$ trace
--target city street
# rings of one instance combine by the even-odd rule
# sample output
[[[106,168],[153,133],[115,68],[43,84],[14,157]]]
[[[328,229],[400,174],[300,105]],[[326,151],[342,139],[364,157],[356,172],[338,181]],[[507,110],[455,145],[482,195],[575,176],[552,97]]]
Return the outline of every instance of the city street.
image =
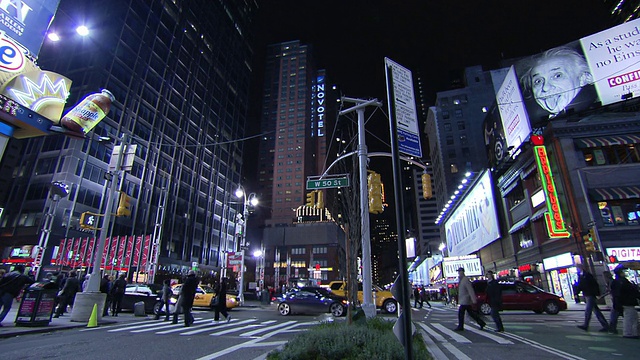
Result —
[[[47,333],[25,334],[0,340],[0,351],[5,359],[57,358],[86,359],[159,359],[173,357],[184,359],[263,359],[267,353],[280,346],[297,334],[321,321],[334,320],[330,315],[314,316],[297,315],[285,317],[279,315],[274,305],[255,305],[231,310],[232,321],[228,323],[212,324],[213,312],[202,310],[194,311],[196,322],[186,329],[181,322],[176,325],[149,317],[135,317],[131,314],[124,314],[112,323],[93,328],[79,327],[58,331],[53,327]],[[578,359],[634,358],[640,341],[598,332],[599,326],[593,318],[590,331],[585,332],[575,327],[582,322],[584,305],[570,304],[570,310],[556,315],[536,314],[524,311],[502,312],[506,333],[494,333],[492,320],[486,318],[488,326],[482,332],[471,320],[467,320],[464,333],[451,330],[457,325],[457,312],[455,308],[434,302],[432,309],[412,309],[412,319],[435,359]],[[378,314],[393,322],[395,316]],[[335,321],[345,321],[343,317]]]

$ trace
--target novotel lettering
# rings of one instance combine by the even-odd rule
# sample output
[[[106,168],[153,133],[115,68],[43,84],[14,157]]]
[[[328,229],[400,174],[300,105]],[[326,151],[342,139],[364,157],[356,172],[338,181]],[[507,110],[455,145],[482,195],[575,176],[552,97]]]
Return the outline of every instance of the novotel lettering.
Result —
[[[318,76],[317,80],[316,93],[316,98],[317,106],[316,108],[317,120],[318,136],[324,136],[324,119],[326,110],[325,107],[325,80],[324,76]]]
[[[538,167],[547,201],[548,214],[545,214],[546,216],[548,230],[550,237],[565,237],[570,236],[565,227],[565,223],[563,219],[550,165],[545,146],[535,146],[534,151]]]

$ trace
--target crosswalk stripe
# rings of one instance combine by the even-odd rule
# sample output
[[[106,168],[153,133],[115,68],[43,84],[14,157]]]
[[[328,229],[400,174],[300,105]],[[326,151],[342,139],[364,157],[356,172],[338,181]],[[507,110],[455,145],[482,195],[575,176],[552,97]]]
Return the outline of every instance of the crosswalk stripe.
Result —
[[[469,327],[468,326],[467,330],[490,339],[500,344],[513,344],[513,342],[509,340],[503,338],[499,336],[494,335],[485,331]]]
[[[223,331],[218,331],[214,333],[210,334],[210,336],[219,336],[244,330],[257,327],[262,327],[262,325],[258,324],[251,324],[243,327],[242,329],[234,328]]]
[[[170,328],[182,327],[185,325],[182,323],[175,324],[171,323],[171,324],[159,326],[154,328],[148,328],[144,329],[132,330],[131,333],[141,333],[145,332],[154,331],[161,329]],[[202,320],[202,318],[194,318],[194,323],[200,320]]]
[[[297,323],[297,321],[288,321],[283,323],[282,323],[266,328],[259,329],[244,333],[240,334],[241,337],[248,337],[253,336],[257,334],[271,330],[273,330],[293,324]]]
[[[451,330],[450,330],[439,323],[433,323],[432,326],[436,328],[450,337],[455,341],[459,343],[470,343],[472,342],[468,339]]]
[[[233,326],[241,325],[249,323],[254,321],[257,319],[248,319],[246,320],[233,322],[226,324],[222,324],[216,325],[212,323],[208,323],[206,328],[179,333],[183,336],[186,335],[192,335],[203,332],[210,331],[216,331],[216,333],[220,333],[219,329],[226,328]],[[161,334],[160,332],[156,334]],[[251,326],[253,325],[248,325]],[[233,330],[236,331],[238,330]]]

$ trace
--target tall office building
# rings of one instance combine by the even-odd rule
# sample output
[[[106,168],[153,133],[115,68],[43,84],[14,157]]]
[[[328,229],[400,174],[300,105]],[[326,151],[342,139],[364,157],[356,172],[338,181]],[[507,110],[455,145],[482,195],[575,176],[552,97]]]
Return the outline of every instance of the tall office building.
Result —
[[[148,0],[118,0],[88,3],[82,0],[62,0],[50,29],[61,33],[62,41],[44,44],[38,62],[42,69],[58,72],[73,80],[68,106],[75,104],[87,94],[107,88],[116,98],[108,115],[85,140],[56,135],[21,141],[15,149],[20,151],[12,179],[1,199],[5,211],[1,224],[2,257],[10,262],[16,260],[13,254],[38,244],[43,219],[52,215],[53,219],[44,265],[52,256],[57,266],[84,267],[90,263],[91,253],[85,249],[92,243],[78,240],[94,237],[93,232],[81,229],[78,222],[85,211],[99,214],[114,210],[111,203],[105,205],[107,178],[117,180],[116,174],[108,168],[114,144],[96,141],[99,136],[119,139],[126,133],[130,144],[136,146],[133,162],[117,189],[132,197],[130,217],[116,217],[109,232],[108,265],[115,270],[127,271],[141,281],[155,270],[157,275],[171,275],[195,267],[210,276],[221,269],[226,251],[237,249],[237,224],[242,208],[233,194],[240,184],[245,129],[251,68],[252,17],[257,8],[255,0]],[[69,195],[60,199],[50,196],[49,186],[54,180],[70,186]],[[74,35],[74,27],[83,21],[89,27],[90,35],[82,40]],[[66,237],[66,248],[55,247]]]

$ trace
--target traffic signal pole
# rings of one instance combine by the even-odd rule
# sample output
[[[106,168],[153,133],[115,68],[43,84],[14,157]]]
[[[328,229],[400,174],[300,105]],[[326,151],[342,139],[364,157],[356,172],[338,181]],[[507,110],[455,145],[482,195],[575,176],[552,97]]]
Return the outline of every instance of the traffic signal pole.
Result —
[[[367,184],[367,164],[368,160],[367,149],[365,139],[365,126],[364,111],[367,106],[374,106],[381,107],[383,104],[376,99],[366,100],[345,97],[341,97],[343,102],[349,102],[357,104],[351,108],[340,111],[338,115],[343,115],[353,111],[357,111],[358,119],[358,146],[359,170],[360,194],[361,234],[362,249],[363,283],[363,301],[362,308],[368,318],[376,317],[376,308],[373,302],[372,287],[371,253],[369,219],[368,195]]]

